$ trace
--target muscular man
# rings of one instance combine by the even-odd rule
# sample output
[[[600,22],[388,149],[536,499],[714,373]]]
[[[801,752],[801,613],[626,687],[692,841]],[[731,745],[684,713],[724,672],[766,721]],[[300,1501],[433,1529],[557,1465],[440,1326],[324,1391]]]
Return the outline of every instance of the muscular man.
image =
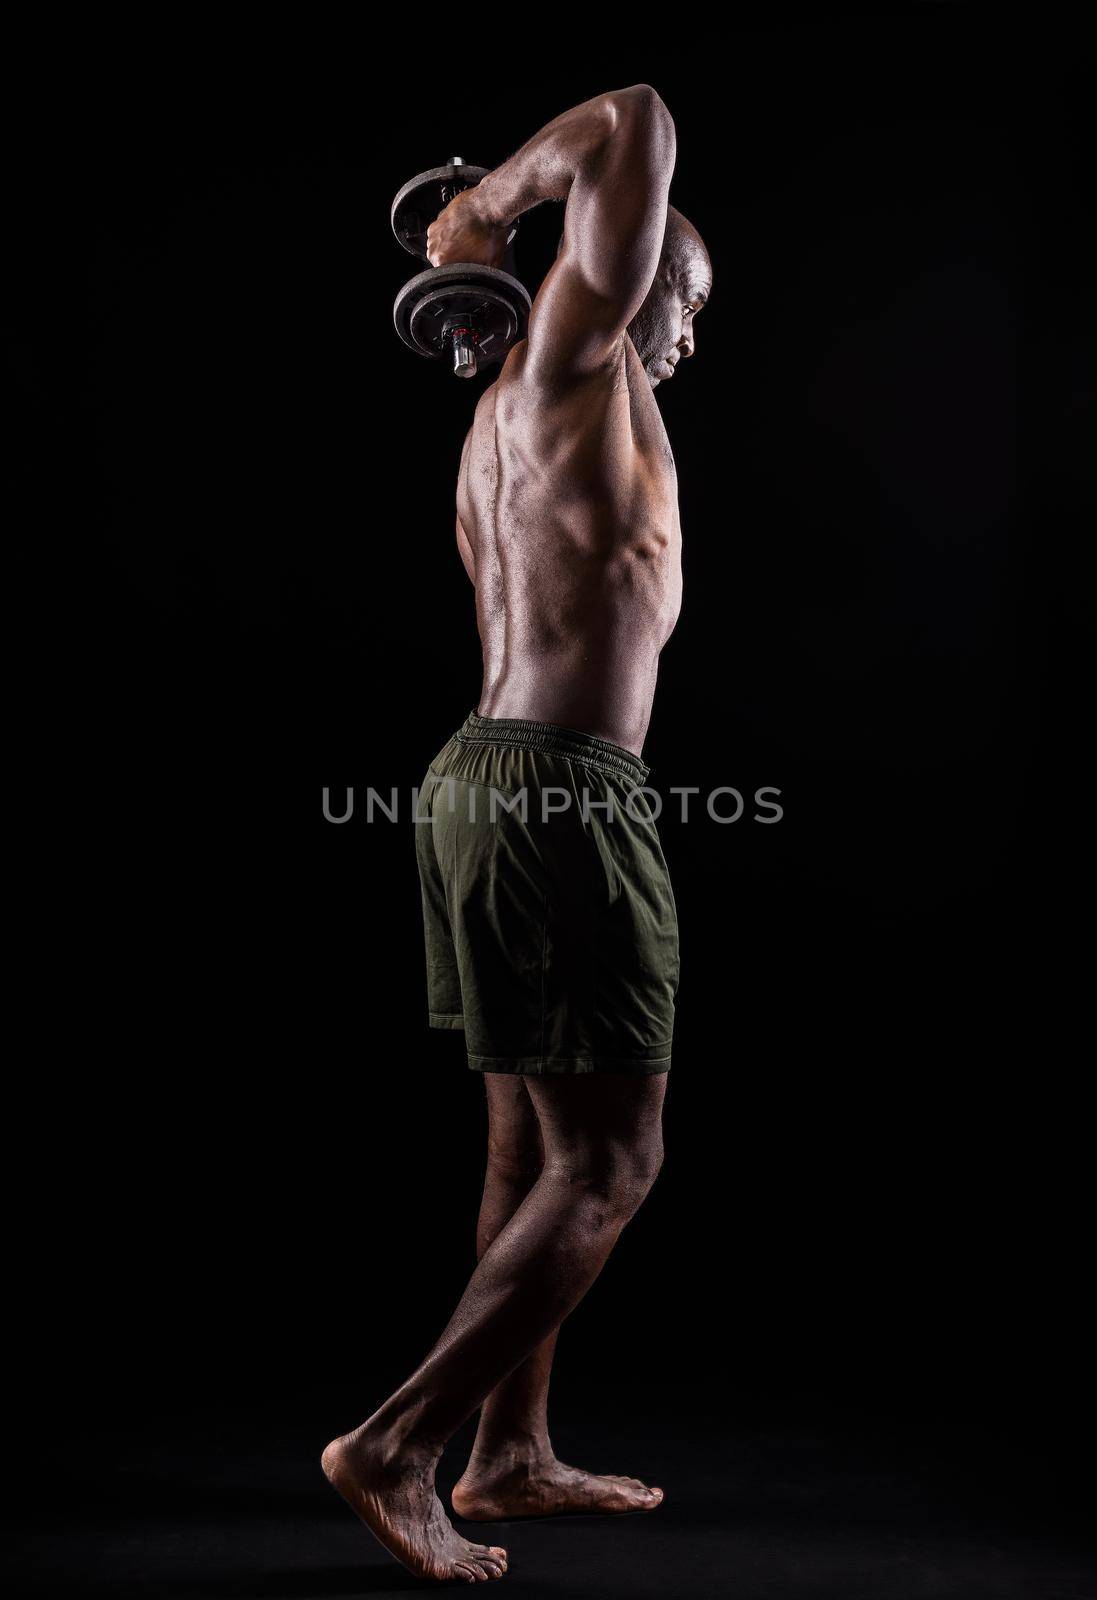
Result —
[[[434,760],[421,791],[416,840],[422,881],[431,1025],[464,1029],[470,1067],[484,1074],[489,1120],[487,1173],[478,1233],[478,1265],[444,1333],[422,1364],[364,1424],[326,1447],[324,1472],[385,1546],[417,1575],[477,1582],[506,1572],[506,1551],[463,1538],[434,1493],[434,1469],[447,1439],[480,1407],[474,1452],[451,1500],[456,1514],[471,1521],[576,1511],[654,1510],[663,1492],[629,1477],[597,1476],[557,1461],[547,1432],[547,1392],[557,1329],[593,1281],[653,1182],[662,1160],[661,1109],[670,1056],[679,957],[674,899],[644,787],[642,754],[661,651],[677,619],[681,597],[680,535],[673,459],[653,392],[694,349],[694,321],[711,291],[711,265],[698,233],[667,201],[675,154],[675,125],[657,92],[643,84],[594,98],[557,118],[476,187],[458,195],[429,229],[429,261],[501,262],[511,221],[543,200],[566,201],[561,249],[533,304],[528,331],[480,401],[462,455],[458,488],[457,546],[474,587],[484,666],[480,705]]]

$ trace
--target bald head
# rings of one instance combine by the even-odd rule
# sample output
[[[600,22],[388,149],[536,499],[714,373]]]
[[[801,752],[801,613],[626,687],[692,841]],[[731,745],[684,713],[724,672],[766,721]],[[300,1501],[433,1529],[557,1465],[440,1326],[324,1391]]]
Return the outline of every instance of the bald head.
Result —
[[[712,264],[699,232],[677,208],[668,205],[666,228],[658,267],[646,299],[627,329],[653,388],[672,377],[679,361],[695,353],[694,319],[707,302],[712,288]]]
[[[707,285],[711,286],[712,269],[707,250],[697,229],[677,208],[668,205],[667,221],[660,261],[661,268],[671,263],[688,274],[696,269]]]

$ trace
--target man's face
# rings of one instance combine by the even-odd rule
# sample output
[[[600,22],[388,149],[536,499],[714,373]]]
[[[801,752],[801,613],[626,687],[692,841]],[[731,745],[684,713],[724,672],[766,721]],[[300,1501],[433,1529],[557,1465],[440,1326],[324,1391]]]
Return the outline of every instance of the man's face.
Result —
[[[668,222],[668,231],[660,266],[644,303],[629,326],[628,331],[653,388],[673,377],[678,361],[693,354],[695,347],[695,320],[711,293],[712,271],[707,252],[697,232],[678,212]]]

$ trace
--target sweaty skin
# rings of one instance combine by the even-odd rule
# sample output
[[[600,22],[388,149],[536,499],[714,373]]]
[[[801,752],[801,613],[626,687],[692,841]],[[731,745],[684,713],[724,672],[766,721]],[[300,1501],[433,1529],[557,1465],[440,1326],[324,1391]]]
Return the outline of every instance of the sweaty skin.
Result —
[[[676,623],[682,598],[681,539],[674,460],[653,391],[694,348],[694,319],[711,291],[711,264],[697,232],[666,200],[674,159],[674,125],[654,90],[638,86],[587,103],[549,125],[518,155],[450,205],[428,233],[428,256],[435,266],[454,260],[499,260],[509,222],[538,199],[567,197],[562,248],[534,303],[527,339],[513,347],[497,381],[482,396],[462,455],[457,494],[457,544],[474,586],[484,668],[479,714],[552,722],[606,738],[640,755],[651,713],[660,653]]]
[[[556,723],[610,740],[640,755],[651,712],[659,655],[674,626],[681,602],[681,544],[674,463],[653,392],[694,349],[693,323],[711,288],[711,265],[698,233],[666,200],[676,151],[673,122],[655,90],[639,85],[597,97],[555,119],[477,187],[458,195],[427,232],[430,262],[502,262],[510,221],[545,199],[567,202],[560,253],[535,298],[528,331],[481,400],[463,450],[458,487],[457,547],[474,586],[484,668],[480,714]],[[475,1522],[558,1513],[651,1511],[664,1495],[634,1478],[591,1473],[556,1459],[547,1427],[547,1393],[558,1328],[588,1289],[660,1171],[665,1075],[621,1073],[522,1077],[484,1073],[489,1119],[488,1159],[477,1241],[478,1264],[444,1332],[420,1366],[362,1425],[328,1444],[321,1461],[328,1479],[391,1554],[418,1576],[471,1583],[501,1577],[507,1568],[506,1549],[463,1539],[434,1492],[435,1464],[455,1430],[480,1407],[477,1441],[451,1502],[458,1515]]]

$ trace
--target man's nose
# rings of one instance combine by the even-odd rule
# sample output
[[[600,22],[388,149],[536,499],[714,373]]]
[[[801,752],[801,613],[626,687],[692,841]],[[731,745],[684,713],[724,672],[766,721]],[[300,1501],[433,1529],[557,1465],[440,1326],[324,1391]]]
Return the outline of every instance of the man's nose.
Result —
[[[694,341],[691,333],[684,332],[677,343],[677,347],[681,353],[681,358],[687,358],[692,356],[694,352]]]

